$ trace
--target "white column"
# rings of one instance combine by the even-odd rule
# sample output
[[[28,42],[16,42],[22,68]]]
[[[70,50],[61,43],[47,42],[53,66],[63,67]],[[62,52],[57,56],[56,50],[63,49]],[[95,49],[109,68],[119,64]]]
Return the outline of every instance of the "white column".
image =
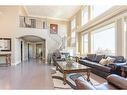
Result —
[[[91,36],[91,32],[88,32],[88,53],[92,53],[92,49],[91,44],[92,44],[91,39],[92,39]]]
[[[125,28],[126,32],[125,30],[125,37],[124,35],[125,39],[125,56],[127,59],[127,21],[126,24],[126,30]]]
[[[117,19],[116,24],[116,55],[120,55],[118,56],[122,55],[120,56],[124,55],[124,26],[123,19],[121,18],[119,19]]]

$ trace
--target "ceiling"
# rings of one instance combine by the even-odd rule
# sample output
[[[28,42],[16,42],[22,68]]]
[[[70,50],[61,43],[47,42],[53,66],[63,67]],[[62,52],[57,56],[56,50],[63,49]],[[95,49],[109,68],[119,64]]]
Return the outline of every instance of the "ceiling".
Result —
[[[67,6],[26,6],[27,10],[29,14],[29,15],[36,16],[46,17],[60,19],[67,20],[77,12],[81,7],[81,5],[69,5],[71,6],[67,5],[69,6],[65,5]]]
[[[44,39],[34,36],[30,36],[32,35],[28,36],[21,37],[22,39],[28,42],[40,42],[44,41]]]

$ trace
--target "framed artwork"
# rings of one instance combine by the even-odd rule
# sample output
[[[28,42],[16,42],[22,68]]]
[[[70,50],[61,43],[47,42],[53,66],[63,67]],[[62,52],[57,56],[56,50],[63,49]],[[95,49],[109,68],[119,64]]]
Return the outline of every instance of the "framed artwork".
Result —
[[[53,34],[57,34],[58,32],[58,25],[56,24],[50,24],[50,33]]]
[[[11,51],[11,38],[0,38],[0,51]]]

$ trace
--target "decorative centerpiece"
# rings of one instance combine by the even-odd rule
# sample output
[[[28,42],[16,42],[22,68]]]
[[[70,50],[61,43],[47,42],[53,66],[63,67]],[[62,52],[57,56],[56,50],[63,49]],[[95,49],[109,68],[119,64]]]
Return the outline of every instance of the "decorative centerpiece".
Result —
[[[73,62],[74,62],[72,57],[70,56],[69,55],[66,59],[67,64],[65,64],[69,67],[71,67]]]

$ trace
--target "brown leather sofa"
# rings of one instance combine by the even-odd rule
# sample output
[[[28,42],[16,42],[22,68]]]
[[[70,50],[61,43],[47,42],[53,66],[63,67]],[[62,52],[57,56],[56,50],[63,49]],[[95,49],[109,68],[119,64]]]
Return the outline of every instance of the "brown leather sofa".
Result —
[[[76,89],[79,90],[115,90],[119,89],[123,90],[127,90],[127,79],[123,77],[113,74],[111,76],[110,74],[107,78],[107,82],[103,83],[104,84],[97,85],[95,86],[85,80],[80,79],[76,78],[78,79],[75,79]]]
[[[80,59],[79,63],[87,66],[91,67],[91,71],[96,74],[104,78],[105,78],[109,75],[112,74],[116,74],[120,75],[121,74],[120,69],[121,66],[126,64],[126,61],[123,56],[109,56],[116,59],[114,62],[114,63],[107,65],[103,65],[99,64],[99,61],[103,58],[109,57],[105,55],[90,54],[87,54],[87,57]]]

